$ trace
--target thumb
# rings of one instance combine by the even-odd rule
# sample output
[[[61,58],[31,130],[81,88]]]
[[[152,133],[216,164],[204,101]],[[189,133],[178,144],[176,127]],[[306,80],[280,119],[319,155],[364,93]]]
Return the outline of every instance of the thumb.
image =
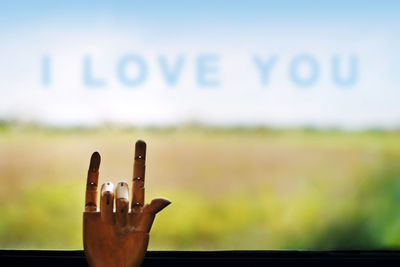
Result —
[[[143,231],[149,233],[154,220],[156,214],[167,206],[172,203],[168,199],[162,198],[157,198],[152,200],[150,204],[148,204],[143,207],[140,221],[136,229],[136,231]]]
[[[167,199],[163,198],[156,198],[152,200],[150,204],[145,205],[143,209],[143,213],[151,213],[155,215],[157,213],[163,209],[171,203],[172,202]]]

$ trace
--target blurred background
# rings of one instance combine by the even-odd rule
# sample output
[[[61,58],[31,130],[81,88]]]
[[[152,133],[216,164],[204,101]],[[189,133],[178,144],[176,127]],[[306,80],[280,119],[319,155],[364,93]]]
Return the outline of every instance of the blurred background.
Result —
[[[147,201],[159,195],[168,198],[174,203],[159,214],[153,227],[149,250],[292,249],[390,249],[400,247],[400,110],[399,104],[400,66],[399,44],[400,1],[189,1],[40,1],[10,1],[3,3],[0,12],[0,232],[0,248],[63,249],[82,249],[81,227],[87,169],[91,153],[98,150],[102,156],[100,182],[131,180],[134,144],[138,138],[148,143],[146,190]]]

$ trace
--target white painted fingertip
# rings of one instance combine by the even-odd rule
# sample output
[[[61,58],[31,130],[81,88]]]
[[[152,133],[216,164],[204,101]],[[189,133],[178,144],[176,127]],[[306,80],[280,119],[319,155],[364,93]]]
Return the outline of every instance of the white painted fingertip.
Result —
[[[124,199],[129,200],[129,188],[127,183],[123,182],[118,182],[117,186],[116,187],[116,199]]]

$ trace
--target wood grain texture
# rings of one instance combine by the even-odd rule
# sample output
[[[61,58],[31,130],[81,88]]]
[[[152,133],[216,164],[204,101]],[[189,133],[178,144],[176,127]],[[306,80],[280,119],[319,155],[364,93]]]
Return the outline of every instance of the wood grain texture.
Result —
[[[97,209],[97,189],[98,185],[99,169],[101,158],[99,153],[98,152],[94,152],[91,157],[90,163],[88,171],[86,188],[86,192],[85,211],[96,211]]]
[[[156,215],[160,211],[172,202],[164,198],[157,198],[152,200],[150,204],[144,205],[144,185],[146,144],[140,140],[136,144],[132,198],[131,209],[129,209],[129,188],[127,183],[123,182],[119,182],[116,187],[114,193],[114,186],[110,181],[102,185],[100,200],[100,210],[97,209],[97,186],[99,174],[100,154],[96,152],[92,155],[88,172],[85,205],[85,210],[83,214],[83,235],[84,251],[90,266],[99,267],[129,267],[140,266],[143,260],[148,246],[150,230]],[[140,177],[141,179],[134,178]]]
[[[149,240],[149,234],[146,232],[132,230],[127,228],[122,229],[117,226],[108,224],[102,221],[99,212],[84,212],[83,221],[84,226],[83,230],[84,248],[87,259],[90,266],[103,267],[127,267],[140,266],[146,252]]]
[[[146,144],[143,140],[138,140],[135,145],[135,152],[133,172],[133,179],[132,197],[131,208],[136,211],[140,209],[144,205],[145,193],[145,180],[146,158]]]

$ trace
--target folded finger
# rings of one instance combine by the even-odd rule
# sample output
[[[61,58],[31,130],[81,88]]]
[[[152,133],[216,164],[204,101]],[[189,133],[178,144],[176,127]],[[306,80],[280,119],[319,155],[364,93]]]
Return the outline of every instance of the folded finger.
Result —
[[[97,189],[99,173],[99,169],[101,158],[99,153],[98,152],[94,152],[91,157],[90,162],[87,178],[86,190],[85,207],[85,211],[96,211],[97,209]]]
[[[124,182],[119,182],[116,187],[116,224],[122,227],[126,225],[127,224],[129,208],[129,193],[128,184]]]
[[[113,213],[114,190],[114,186],[111,182],[107,182],[102,185],[101,191],[100,204],[100,209],[101,219],[106,223],[110,224],[114,224],[115,221]]]

